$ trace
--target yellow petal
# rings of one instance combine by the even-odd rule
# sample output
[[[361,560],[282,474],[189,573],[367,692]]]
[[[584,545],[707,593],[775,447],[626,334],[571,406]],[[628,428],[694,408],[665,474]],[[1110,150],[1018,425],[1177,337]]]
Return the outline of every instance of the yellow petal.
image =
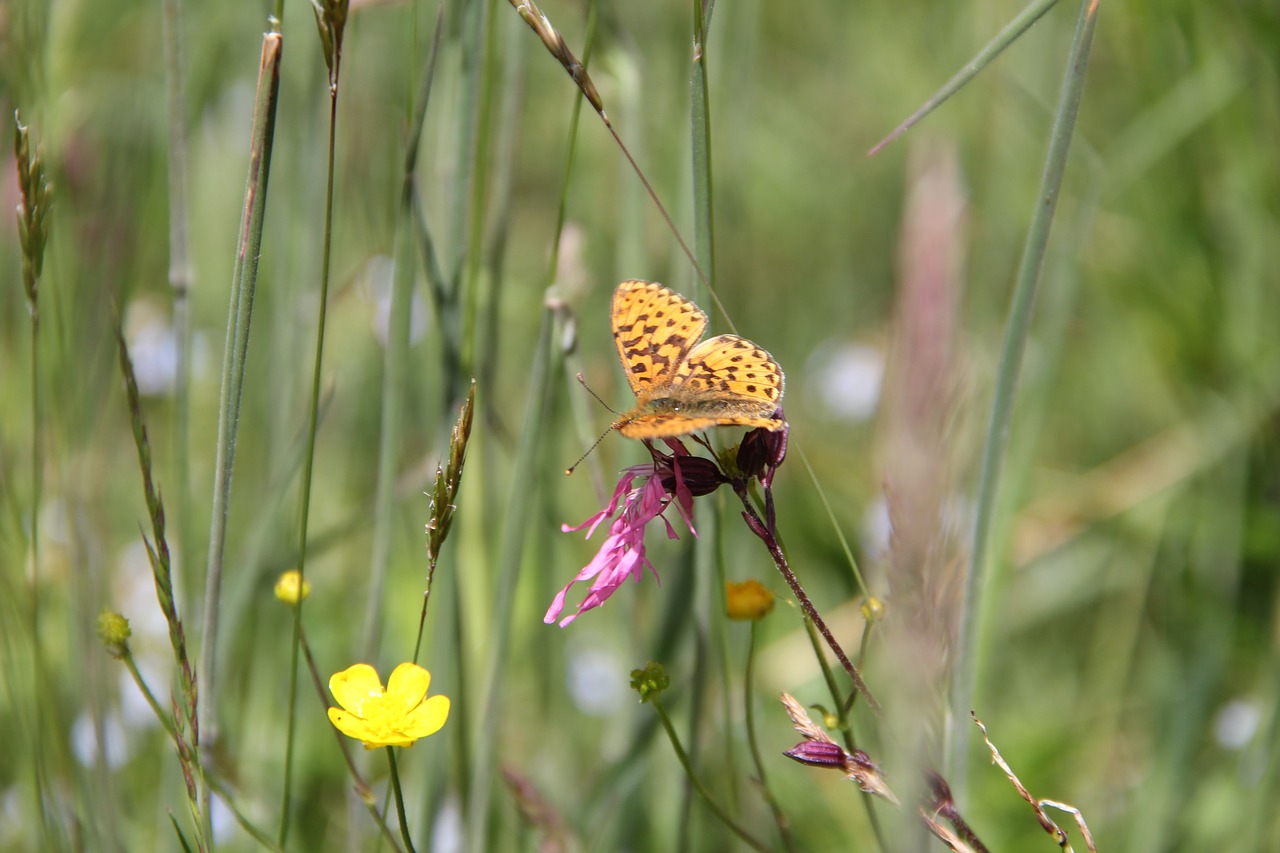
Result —
[[[341,706],[356,715],[360,715],[363,704],[368,698],[377,698],[383,696],[383,688],[376,670],[371,665],[360,663],[333,675],[329,682],[330,691]]]
[[[425,698],[430,682],[430,673],[425,669],[415,664],[406,662],[398,665],[389,678],[387,688],[387,699],[389,706],[404,714],[410,713]]]
[[[341,732],[350,737],[362,740],[366,737],[371,736],[370,728],[366,722],[360,718],[337,708],[329,707],[328,716],[332,724]]]
[[[438,731],[446,722],[450,708],[450,701],[447,696],[437,695],[427,699],[415,708],[398,727],[400,733],[409,738],[416,739],[424,738]]]

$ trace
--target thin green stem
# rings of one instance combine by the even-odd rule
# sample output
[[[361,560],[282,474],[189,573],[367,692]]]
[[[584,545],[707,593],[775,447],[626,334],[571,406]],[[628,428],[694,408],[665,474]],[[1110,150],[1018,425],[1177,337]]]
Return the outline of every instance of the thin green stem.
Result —
[[[47,705],[53,707],[53,692],[47,684],[40,625],[41,540],[40,533],[40,511],[43,498],[43,476],[45,463],[43,397],[41,393],[39,345],[40,316],[39,285],[47,234],[46,223],[51,188],[46,179],[39,150],[32,151],[28,126],[24,125],[19,111],[15,111],[14,151],[22,200],[18,208],[19,235],[22,251],[23,287],[31,323],[31,451],[32,483],[30,535],[29,622],[32,662],[32,684],[37,687],[33,692],[32,720],[34,744],[32,769],[33,805],[42,814],[39,829],[42,846],[50,844],[54,835],[51,810],[42,807],[47,798],[45,735]]]
[[[768,783],[765,766],[761,756],[755,723],[753,690],[754,684],[754,668],[757,645],[758,622],[753,620],[750,624],[749,644],[743,683],[743,694],[745,721],[748,743],[756,771],[762,793],[775,819],[783,844],[788,851],[796,850],[788,819],[779,805]]]
[[[827,513],[831,529],[836,535],[842,550],[857,583],[863,594],[869,596],[871,592],[861,573],[860,568],[844,533],[809,458],[802,448],[796,448],[808,475],[815,492]]]
[[[736,835],[753,849],[766,852],[770,848],[752,835],[732,818],[719,803],[714,800],[695,772],[688,756],[681,744],[679,738],[659,697],[653,696],[650,701],[685,773],[694,789],[711,811]]]
[[[173,718],[161,705],[139,670],[130,648],[125,646],[124,655],[120,658],[134,683],[171,741],[177,746],[181,746]],[[269,850],[284,850],[267,835],[255,826],[240,809],[234,797],[234,793],[220,780],[215,777],[205,780],[221,798],[240,826],[257,841]],[[203,768],[197,767],[197,772],[204,774]]]
[[[390,777],[396,805],[399,826],[406,849],[410,853],[416,853],[408,826],[397,763],[394,751],[395,747],[387,746],[385,748],[388,759]]]
[[[978,645],[979,622],[997,493],[1006,450],[1021,363],[1029,334],[1040,274],[1081,100],[1097,16],[1098,0],[1083,0],[1052,129],[1036,206],[1032,215],[1011,302],[984,445],[971,546],[971,563],[966,579],[949,733],[950,750],[948,774],[957,802],[963,802],[967,771],[967,723],[976,688],[979,652]]]
[[[709,0],[692,0],[694,13],[694,51],[690,84],[692,183],[694,219],[694,244],[698,263],[709,279],[706,286],[711,287],[715,280],[714,223],[714,209],[712,193],[712,164],[709,89],[707,77],[707,45],[712,7]]]
[[[321,383],[331,267],[337,110],[340,74],[340,49],[335,45],[329,79],[329,116],[323,246],[316,332],[301,494],[300,498],[297,567],[300,588],[305,582],[310,501],[312,489],[321,389]],[[291,652],[284,777],[282,786],[280,823],[278,837],[281,847],[286,846],[288,838],[296,728],[297,680],[303,623],[302,616],[304,598],[300,595],[297,605],[293,610],[293,636]]]
[[[183,597],[181,613],[195,613],[197,562],[191,552],[190,498],[189,432],[191,341],[189,296],[192,284],[192,270],[189,255],[187,197],[187,179],[182,24],[180,0],[163,0],[163,32],[168,129],[167,148],[169,247],[168,280],[173,299],[173,335],[175,346],[172,428],[174,485],[170,500],[179,541]]]
[[[1056,4],[1057,0],[1036,0],[1012,20],[964,66],[921,106],[887,136],[868,151],[868,156],[873,156],[904,133],[952,96],[996,58]]]
[[[703,0],[693,0],[693,58],[689,82],[691,175],[694,224],[694,248],[699,265],[711,279],[705,286],[709,291],[715,279],[710,110],[706,55],[710,18]],[[693,617],[694,665],[689,701],[688,742],[695,755],[703,751],[701,721],[708,701],[712,612],[718,597],[709,589],[717,577],[715,551],[723,535],[723,525],[715,524],[709,529],[704,529],[694,552],[695,586]],[[686,796],[682,801],[680,820],[680,849],[689,849],[692,843],[693,800]],[[700,298],[704,285],[695,281],[695,298]],[[721,633],[722,658],[728,656]],[[730,768],[726,768],[731,779],[736,777]]]
[[[476,850],[487,850],[488,813],[498,738],[493,735],[500,729],[499,718],[502,701],[502,670],[507,657],[514,617],[515,592],[519,580],[529,514],[535,502],[539,452],[551,388],[549,363],[553,344],[551,333],[556,324],[554,312],[549,308],[543,311],[539,335],[529,376],[527,408],[515,455],[515,465],[510,488],[510,503],[504,516],[503,541],[494,601],[490,608],[492,632],[481,678],[480,705],[482,716],[476,730],[480,732],[472,762],[473,771],[467,819],[469,845]]]
[[[377,475],[374,500],[374,517],[369,589],[361,649],[366,660],[376,658],[382,624],[384,591],[392,541],[396,482],[398,475],[408,364],[413,292],[415,276],[415,224],[412,208],[412,172],[403,175],[395,240],[395,260],[382,387],[381,421]]]
[[[32,765],[33,773],[34,801],[37,806],[47,802],[45,720],[44,697],[49,695],[44,688],[46,671],[43,658],[43,648],[40,638],[40,591],[41,587],[40,510],[42,500],[44,460],[43,423],[43,401],[40,391],[39,316],[33,299],[31,309],[31,400],[32,435],[31,444],[32,490],[30,540],[31,556],[31,575],[28,582],[30,592],[29,623],[33,673],[32,683],[41,687],[33,691],[34,757]],[[41,844],[45,846],[51,843],[52,834],[48,809],[40,808],[42,818],[40,822]]]

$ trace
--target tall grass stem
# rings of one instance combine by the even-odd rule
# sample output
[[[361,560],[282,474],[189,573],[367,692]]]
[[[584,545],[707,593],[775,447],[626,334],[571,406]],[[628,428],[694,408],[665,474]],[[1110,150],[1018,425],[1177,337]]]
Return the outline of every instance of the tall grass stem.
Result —
[[[1036,0],[1014,18],[964,66],[922,105],[887,136],[868,151],[868,156],[874,156],[950,98],[1009,47],[1056,4],[1058,0]]]
[[[203,633],[198,679],[201,698],[199,723],[203,749],[202,764],[208,766],[213,759],[211,746],[217,739],[217,658],[219,609],[225,545],[236,444],[251,320],[261,247],[278,96],[282,42],[277,20],[271,21],[272,28],[263,38],[250,147],[250,161],[233,275],[222,375],[210,534],[203,616]],[[209,819],[209,788],[202,780],[202,812],[207,823]]]
[[[995,515],[999,482],[1004,461],[1021,364],[1029,334],[1042,266],[1078,114],[1097,17],[1098,0],[1083,0],[1053,123],[1042,177],[1014,287],[984,442],[970,559],[961,611],[961,626],[948,732],[949,760],[948,774],[957,802],[963,802],[967,783],[967,752],[969,711],[975,695],[979,660],[978,640],[992,523]]]

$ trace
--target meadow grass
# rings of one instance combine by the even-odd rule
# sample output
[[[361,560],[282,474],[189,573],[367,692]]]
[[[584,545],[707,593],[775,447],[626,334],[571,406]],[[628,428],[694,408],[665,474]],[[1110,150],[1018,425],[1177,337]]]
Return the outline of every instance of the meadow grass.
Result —
[[[787,849],[1051,850],[1058,846],[983,742],[971,710],[1030,796],[1078,808],[1100,850],[1265,850],[1280,845],[1278,602],[1280,556],[1279,341],[1280,18],[1263,4],[762,4],[445,3],[193,4],[17,4],[6,13],[0,102],[17,121],[4,194],[18,212],[0,242],[11,285],[0,291],[0,662],[0,849]],[[786,371],[787,457],[730,427],[689,448],[728,479],[704,495],[706,464],[666,460],[694,482],[693,538],[674,507],[648,527],[647,555],[662,582],[629,583],[561,629],[543,614],[610,532],[563,532],[606,504],[620,470],[651,461],[642,444],[610,433],[568,479],[563,473],[614,419],[578,383],[621,412],[633,405],[608,328],[613,287],[628,278],[661,281],[706,308],[713,333],[736,332],[766,347]],[[403,661],[421,665],[450,707],[443,727],[411,746],[365,750],[330,723],[330,677],[364,661],[386,680]],[[752,578],[778,598],[759,622],[728,619],[726,587]],[[272,593],[279,576],[296,568],[311,588],[300,606]],[[1077,851],[1088,848],[1070,811],[1048,809]]]

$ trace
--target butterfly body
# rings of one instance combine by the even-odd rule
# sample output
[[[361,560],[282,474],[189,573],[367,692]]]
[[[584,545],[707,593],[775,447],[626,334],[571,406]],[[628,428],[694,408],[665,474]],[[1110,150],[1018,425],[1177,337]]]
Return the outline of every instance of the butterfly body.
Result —
[[[614,339],[627,378],[638,404],[612,424],[626,437],[641,439],[674,437],[714,426],[726,425],[780,429],[786,424],[775,416],[786,384],[782,370],[772,356],[753,342],[735,335],[721,335],[698,342],[708,323],[706,314],[692,302],[658,283],[630,280],[618,285],[613,298],[611,316]]]

